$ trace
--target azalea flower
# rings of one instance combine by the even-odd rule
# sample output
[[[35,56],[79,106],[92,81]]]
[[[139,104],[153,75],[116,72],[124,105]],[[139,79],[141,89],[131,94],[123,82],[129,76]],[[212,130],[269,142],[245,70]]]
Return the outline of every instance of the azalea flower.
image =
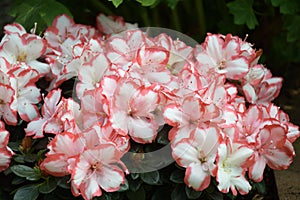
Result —
[[[268,125],[261,129],[258,134],[256,140],[256,144],[254,148],[255,152],[254,157],[255,161],[249,170],[249,174],[250,178],[254,180],[260,182],[263,178],[263,172],[265,168],[266,164],[271,168],[277,170],[283,169],[287,169],[290,164],[295,153],[292,145],[287,139],[286,132],[285,128],[280,125],[272,124],[274,125]]]
[[[194,130],[190,138],[185,138],[181,140],[172,147],[172,153],[174,158],[179,165],[186,168],[185,176],[184,180],[187,185],[198,191],[202,191],[208,187],[211,180],[211,176],[215,176],[215,163],[216,155],[219,144],[221,140],[221,136],[218,129],[214,127],[208,128],[198,128]]]
[[[178,75],[178,74],[183,68],[186,64],[190,64],[193,51],[193,48],[189,46],[185,43],[187,41],[181,41],[178,37],[175,41],[169,36],[166,34],[159,34],[155,39],[155,43],[159,46],[165,48],[170,55],[168,60],[167,67],[171,72],[174,75]],[[197,42],[193,41],[191,41],[195,43]]]
[[[11,104],[10,108],[17,111],[22,119],[28,122],[34,119],[39,115],[37,106],[36,105],[40,100],[41,99],[40,90],[36,87],[35,83],[39,78],[40,77],[37,71],[35,70],[18,67],[11,71],[10,72],[9,80],[11,86],[15,92],[14,93],[14,98],[12,103]]]
[[[202,102],[200,98],[196,98],[193,96],[186,96],[181,104],[177,103],[172,103],[166,106],[163,114],[167,123],[173,127],[169,133],[169,139],[175,144],[180,140],[184,138],[189,138],[192,132],[199,126],[205,126],[206,123],[210,123],[217,119],[221,116],[221,110],[217,108],[214,104],[206,104]]]
[[[152,142],[155,138],[157,134],[158,125],[152,112],[155,110],[159,102],[159,97],[153,86],[146,87],[146,86],[136,84],[132,79],[132,81],[124,79],[120,79],[118,83],[119,85],[116,89],[114,93],[114,98],[112,102],[110,110],[110,119],[113,128],[124,132],[124,134],[129,134],[136,142],[143,143],[147,143]]]
[[[276,77],[272,77],[272,76],[271,72],[267,69],[260,65],[257,65],[250,69],[250,70],[248,74],[246,75],[242,85],[243,91],[245,95],[247,101],[253,104],[263,104],[269,102],[270,102],[278,96],[282,85],[282,78]]]
[[[115,148],[115,146],[111,144],[101,144],[95,148],[86,150],[77,158],[72,175],[72,182],[74,185],[80,192],[84,199],[91,199],[96,196],[101,196],[102,194],[101,188],[107,192],[113,192],[119,190],[121,184],[125,183],[124,173],[123,169],[118,166],[118,164],[125,168],[125,166],[120,159],[123,154]]]
[[[221,143],[218,149],[217,158],[217,172],[216,177],[218,184],[218,189],[224,193],[229,193],[229,188],[236,197],[238,190],[242,195],[247,193],[251,190],[251,186],[245,177],[246,168],[245,167],[250,165],[251,161],[249,160],[253,154],[253,150],[244,145],[236,143],[232,143],[229,139],[227,142]]]
[[[50,69],[48,64],[36,60],[39,58],[45,53],[47,45],[46,41],[38,36],[31,34],[24,33],[24,28],[19,27],[22,25],[16,24],[6,28],[7,35],[3,39],[1,42],[0,51],[0,57],[4,57],[12,66],[16,65],[21,66],[25,68],[35,69],[40,75],[44,75],[48,73]],[[12,26],[16,26],[13,30]]]
[[[96,56],[95,55],[92,61],[90,62],[85,64],[79,69],[78,73],[78,77],[80,81],[80,83],[78,83],[76,88],[76,92],[79,98],[81,98],[85,90],[92,90],[99,86],[100,82],[106,71],[109,68],[110,64],[108,60],[104,54],[100,54]]]
[[[1,120],[0,123],[0,172],[4,171],[9,165],[11,160],[11,158],[14,154],[14,152],[7,146],[9,141],[9,132],[5,130],[5,126],[3,122]]]
[[[38,118],[36,118],[28,123],[27,127],[25,130],[27,136],[35,136],[32,138],[39,138],[44,137],[44,132],[49,133],[57,134],[63,131],[62,123],[60,118],[62,115],[62,111],[63,111],[62,107],[63,105],[64,99],[61,100],[61,90],[52,90],[44,99],[44,103],[42,107],[42,116]]]
[[[206,72],[210,69],[214,69],[214,71],[221,74],[225,74],[226,78],[237,80],[241,78],[246,75],[249,69],[249,64],[247,59],[242,54],[241,45],[238,39],[229,34],[225,36],[222,35],[208,34],[203,45],[202,44],[203,51],[199,52],[196,56],[197,61],[200,63],[200,68],[206,68]]]
[[[124,31],[131,29],[135,29],[137,28],[137,24],[131,24],[124,21],[123,17],[117,16],[106,16],[103,14],[99,14],[97,17],[96,21],[97,23],[97,28],[103,33],[107,35],[118,34]]]
[[[11,105],[14,99],[14,95],[15,91],[9,86],[11,85],[6,85],[0,82],[0,94],[2,94],[0,98],[0,115],[4,120],[7,124],[12,125],[16,125],[17,121],[17,114],[16,110],[11,109]]]

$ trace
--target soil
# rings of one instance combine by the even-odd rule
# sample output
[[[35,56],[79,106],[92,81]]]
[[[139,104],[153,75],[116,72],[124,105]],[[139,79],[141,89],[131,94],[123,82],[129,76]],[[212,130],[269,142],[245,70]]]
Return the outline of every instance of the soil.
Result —
[[[291,122],[299,126],[300,126],[300,81],[299,77],[300,69],[299,63],[298,65],[291,65],[292,67],[285,71],[285,75],[284,80],[282,91],[276,102],[276,104],[280,106],[285,112],[289,114]],[[275,171],[275,176],[278,190],[279,198],[281,200],[300,200],[300,137],[293,143],[295,149],[296,155],[293,162],[287,170]]]
[[[279,198],[281,200],[299,200],[300,198],[300,139],[298,139],[294,144],[295,150],[297,155],[294,160],[294,161],[291,165],[288,170],[279,171],[275,171],[275,175],[277,186]]]

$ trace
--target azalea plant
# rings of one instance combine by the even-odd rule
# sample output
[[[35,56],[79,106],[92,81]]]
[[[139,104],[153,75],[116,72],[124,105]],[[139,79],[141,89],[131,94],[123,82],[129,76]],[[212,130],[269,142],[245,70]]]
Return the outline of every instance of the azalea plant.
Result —
[[[68,198],[89,199],[216,199],[225,197],[233,199],[262,189],[265,170],[286,170],[292,162],[295,155],[293,143],[300,135],[298,127],[290,122],[287,114],[272,102],[279,94],[282,84],[282,78],[276,77],[259,61],[263,51],[255,49],[252,44],[237,36],[208,33],[203,43],[198,44],[184,35],[174,31],[156,28],[138,28],[137,24],[128,23],[121,17],[98,15],[96,21],[97,27],[77,23],[65,13],[57,16],[49,27],[42,33],[36,33],[38,23],[28,32],[20,23],[6,24],[0,46],[0,85],[1,97],[0,168],[1,174],[10,184],[5,183],[0,190],[0,195],[7,199],[64,199]]]

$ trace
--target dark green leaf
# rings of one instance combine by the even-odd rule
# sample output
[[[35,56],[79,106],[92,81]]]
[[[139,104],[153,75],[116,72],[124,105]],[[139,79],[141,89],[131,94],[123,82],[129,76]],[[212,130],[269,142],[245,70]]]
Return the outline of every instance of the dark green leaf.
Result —
[[[27,179],[17,176],[15,176],[12,181],[13,186],[14,185],[17,185],[25,182],[26,180]]]
[[[174,189],[171,194],[171,199],[174,200],[186,200],[187,198],[185,190],[185,185],[183,184],[178,184]]]
[[[135,0],[138,2],[142,4],[142,6],[151,6],[155,4],[157,0]]]
[[[137,173],[132,173],[130,174],[132,179],[135,180],[135,179],[139,178],[140,175]]]
[[[192,188],[190,188],[186,186],[185,189],[186,194],[189,199],[196,199],[200,197],[202,193],[201,191],[196,191]]]
[[[28,180],[32,181],[39,180],[41,176],[41,174],[37,171],[32,168],[29,167],[24,165],[15,165],[11,167],[12,172],[18,176],[26,178]]]
[[[94,198],[94,200],[112,200],[111,196],[107,194],[104,193],[99,197]]]
[[[28,0],[24,1],[20,0],[17,0],[10,10],[10,15],[14,17],[15,17],[15,21],[23,25],[27,30],[31,29],[34,25],[35,21],[37,23],[38,33],[44,30],[46,27],[51,25],[53,20],[57,15],[62,14],[68,14],[66,15],[72,16],[69,10],[62,4],[54,0],[46,0],[48,1],[40,0]]]
[[[266,194],[266,186],[264,181],[260,181],[262,182],[254,183],[253,186],[258,192],[258,193],[262,194]]]
[[[57,185],[57,181],[53,178],[49,178],[49,179],[45,181],[40,185],[39,184],[39,188],[38,188],[40,193],[45,194],[46,194],[50,193],[56,189]]]
[[[19,152],[19,148],[21,143],[21,141],[17,142],[9,142],[8,145],[14,152]]]
[[[223,200],[223,196],[221,192],[218,190],[213,181],[212,180],[208,188],[205,190],[210,197],[211,199],[216,200]]]
[[[127,179],[124,180],[126,180],[124,184],[121,184],[120,189],[117,191],[120,192],[127,191],[129,189],[129,185]]]
[[[35,162],[36,161],[36,157],[38,157],[34,154],[26,154],[24,157],[24,161],[27,162]]]
[[[176,5],[178,4],[179,0],[167,0],[167,2],[168,6],[172,9],[175,9]]]
[[[24,159],[24,155],[17,155],[13,157],[14,160],[19,163],[25,163]]]
[[[157,185],[155,184],[159,183],[160,176],[158,171],[154,171],[152,172],[142,173],[141,175],[141,179],[146,183],[152,185]]]
[[[129,190],[126,194],[129,200],[145,200],[146,198],[146,196],[145,191],[143,187],[141,187],[138,191],[134,192]]]
[[[246,24],[249,29],[254,29],[257,24],[258,26],[258,22],[254,13],[254,11],[252,7],[253,5],[253,0],[234,0],[236,1],[230,2],[227,5],[228,9],[229,7],[229,12],[234,15],[234,20],[235,24],[240,25]]]
[[[128,179],[129,189],[134,192],[138,190],[139,189],[143,182],[142,180],[138,179],[134,180],[130,179]]]
[[[288,30],[287,37],[287,41],[290,42],[295,42],[295,41],[300,39],[300,25],[299,27],[300,21],[300,15],[295,15],[291,16],[286,16],[284,19],[284,24],[287,30]]]
[[[185,171],[180,169],[177,169],[177,168],[171,173],[170,178],[170,180],[175,183],[183,183],[184,181]]]
[[[14,173],[18,176],[23,177],[31,176],[31,175],[35,174],[35,170],[33,168],[23,165],[13,165],[11,168],[11,169],[13,172]]]
[[[299,12],[299,8],[300,4],[298,0],[271,0],[272,5],[276,7],[280,7],[280,13],[285,14],[293,14],[297,13],[298,10]]]
[[[65,176],[61,178],[59,178],[58,182],[57,180],[57,185],[62,188],[66,189],[70,189],[70,176]]]
[[[13,200],[36,200],[38,198],[39,194],[39,192],[36,186],[37,185],[26,185],[26,186],[19,188],[15,194]]]
[[[157,138],[157,140],[156,138],[158,144],[166,145],[170,143],[169,139],[168,138],[168,133],[170,129],[171,128],[169,128],[165,126],[164,126],[160,132],[158,133]]]

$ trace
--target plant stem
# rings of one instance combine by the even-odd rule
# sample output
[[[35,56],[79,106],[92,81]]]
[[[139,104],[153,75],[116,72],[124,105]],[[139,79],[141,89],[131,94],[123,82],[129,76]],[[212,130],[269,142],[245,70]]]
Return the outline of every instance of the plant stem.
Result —
[[[177,7],[176,6],[173,10],[172,8],[172,19],[174,27],[177,31],[181,32],[182,28],[181,30],[181,25],[179,16],[177,11]]]
[[[97,7],[97,10],[98,8],[100,12],[105,14],[108,15],[113,15],[115,14],[111,11],[113,10],[111,10],[99,0],[90,0],[91,3],[96,7]]]
[[[199,35],[201,38],[201,39],[205,37],[206,33],[206,29],[205,16],[203,5],[203,0],[197,0],[195,1],[196,3],[196,12],[198,15],[197,17],[199,21],[198,24],[199,22]]]
[[[149,19],[148,10],[147,9],[143,7],[144,8],[140,8],[140,12],[139,12],[141,15],[141,17],[143,21],[145,27],[150,26],[151,26],[150,20]]]

